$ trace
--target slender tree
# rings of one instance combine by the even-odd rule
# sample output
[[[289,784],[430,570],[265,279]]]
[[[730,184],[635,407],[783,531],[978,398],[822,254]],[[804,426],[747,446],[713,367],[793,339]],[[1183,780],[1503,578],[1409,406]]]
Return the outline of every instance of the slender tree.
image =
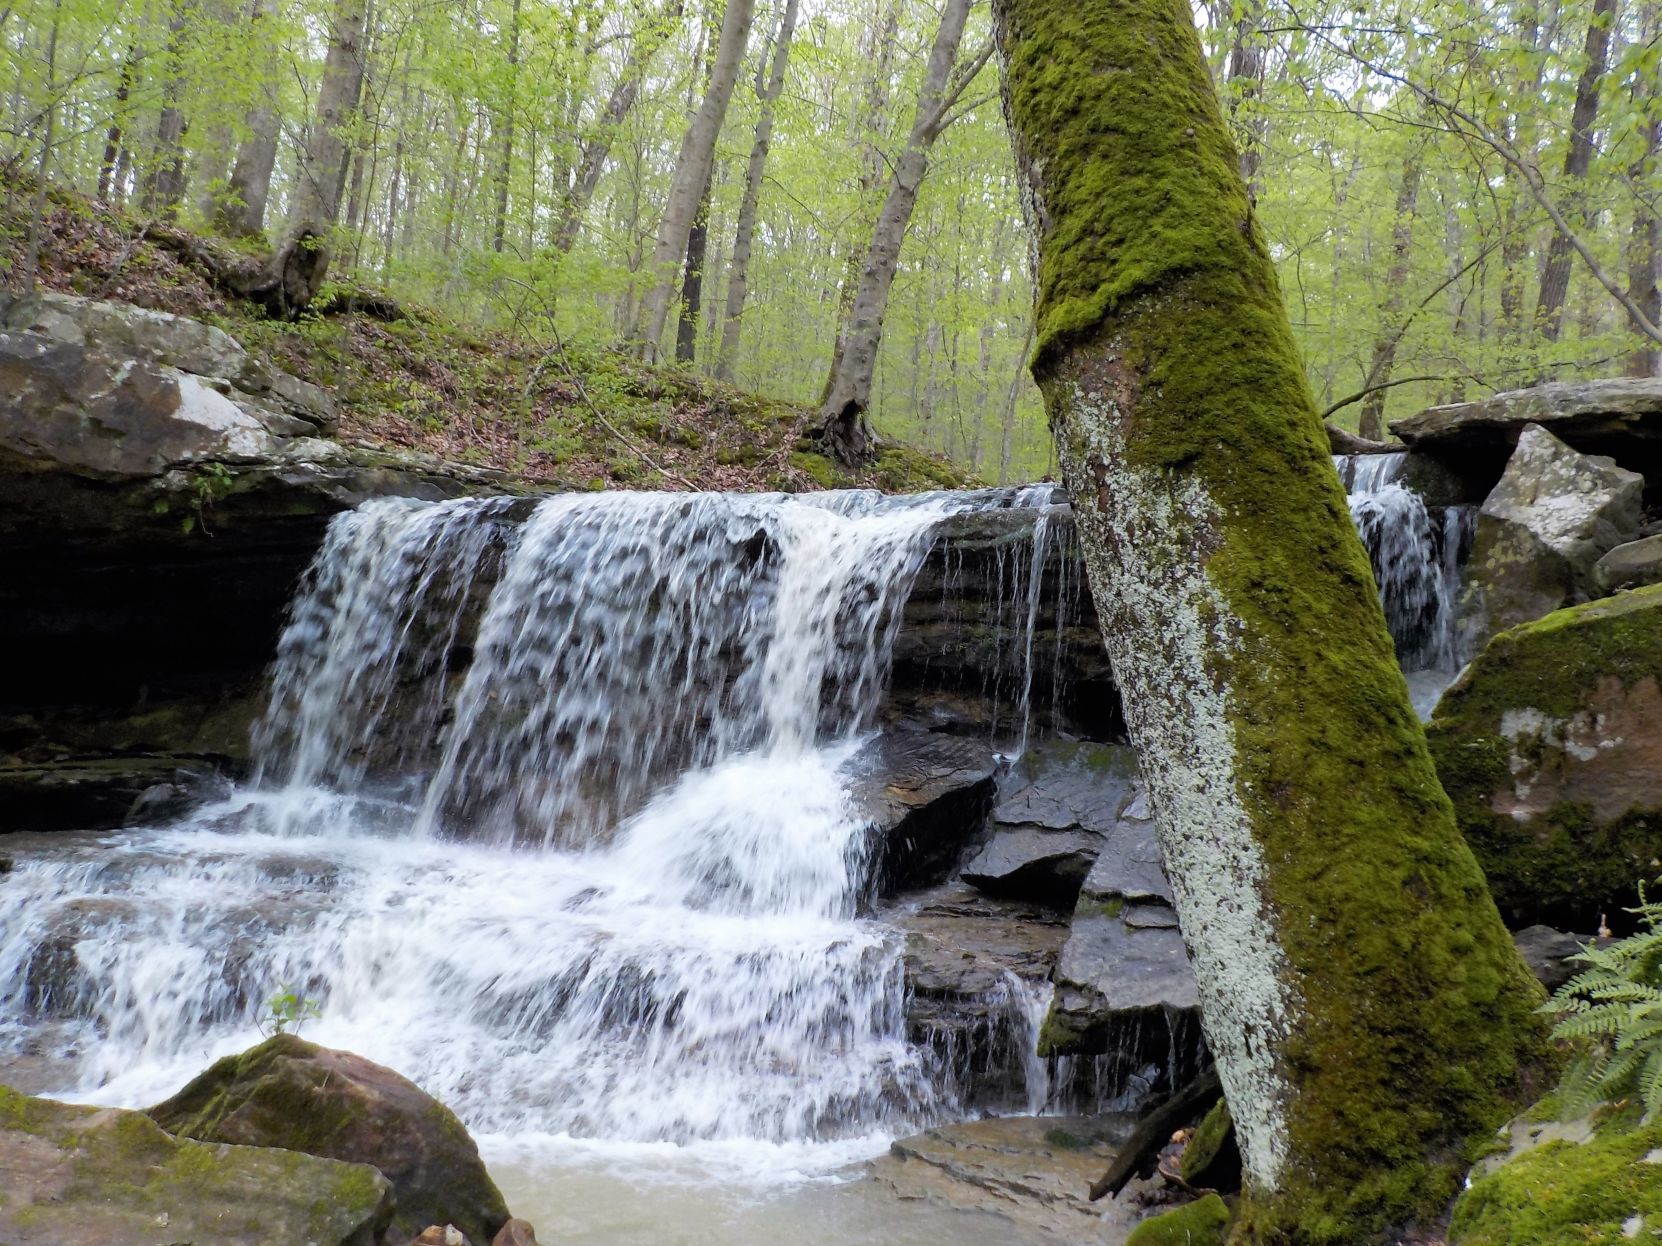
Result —
[[[765,168],[772,137],[776,102],[783,90],[800,0],[786,0],[773,44],[771,60],[759,61],[755,86],[760,108],[746,171],[745,185],[737,215],[717,360],[713,375],[722,380],[732,380],[740,341],[741,321],[748,292],[750,263]]]
[[[1577,88],[1571,120],[1570,139],[1562,172],[1567,189],[1565,212],[1573,228],[1584,227],[1584,187],[1592,162],[1602,80],[1607,69],[1611,33],[1617,14],[1617,0],[1594,0],[1589,19],[1584,52],[1585,63]],[[1572,242],[1567,230],[1559,229],[1552,236],[1542,274],[1536,310],[1537,329],[1548,341],[1556,341],[1561,333],[1572,262]]]
[[[683,257],[697,208],[712,168],[715,146],[744,56],[754,10],[754,0],[727,0],[708,89],[698,110],[685,132],[650,263],[648,278],[651,284],[643,300],[636,335],[638,352],[648,360],[657,356],[675,291],[677,261]]]
[[[1401,339],[1404,289],[1410,275],[1414,230],[1422,168],[1422,153],[1416,141],[1403,162],[1396,200],[1393,226],[1392,263],[1386,277],[1386,295],[1382,303],[1380,332],[1375,340],[1365,386],[1369,391],[1363,400],[1358,431],[1363,438],[1381,442],[1385,437],[1384,413],[1396,352]]]
[[[1538,988],[1519,959],[1436,779],[1305,379],[1267,249],[1257,227],[1186,0],[993,0],[1008,115],[1036,244],[1037,342],[1033,371],[1043,393],[1086,554],[1088,576],[1150,794],[1214,1052],[1245,1161],[1245,1193],[1231,1241],[1282,1244],[1383,1241],[1394,1225],[1435,1222],[1459,1187],[1465,1150],[1525,1101],[1542,1042]]]
[[[893,169],[888,195],[878,216],[843,330],[839,335],[843,348],[834,361],[820,413],[822,440],[841,462],[857,463],[869,456],[873,438],[866,417],[890,292],[899,261],[901,247],[928,166],[930,149],[952,119],[951,110],[991,54],[991,42],[956,74],[952,73],[970,9],[970,0],[947,0],[926,65],[907,142]]]

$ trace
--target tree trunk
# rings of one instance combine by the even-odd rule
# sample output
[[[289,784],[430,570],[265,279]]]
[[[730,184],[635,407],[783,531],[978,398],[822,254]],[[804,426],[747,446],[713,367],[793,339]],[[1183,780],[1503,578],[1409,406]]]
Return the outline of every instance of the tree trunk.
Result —
[[[928,164],[928,151],[944,127],[958,91],[951,89],[952,70],[968,16],[971,0],[947,0],[926,66],[907,143],[894,167],[888,195],[878,216],[841,339],[842,351],[834,360],[821,410],[821,438],[837,460],[852,465],[869,458],[875,443],[866,417],[888,301],[903,241]],[[971,75],[965,74],[956,85],[959,91]]]
[[[679,362],[692,363],[696,359],[697,332],[702,302],[703,276],[708,246],[709,224],[709,205],[714,169],[712,164],[711,172],[707,174],[694,218],[688,235],[678,312],[675,357]]]
[[[367,0],[338,0],[331,21],[328,51],[307,148],[299,171],[283,239],[269,265],[261,294],[276,315],[293,316],[307,307],[322,286],[332,255],[334,229],[338,221],[343,165],[347,149],[345,131],[354,113],[362,77],[362,53]]]
[[[714,375],[719,380],[732,381],[740,342],[741,320],[748,292],[749,269],[763,177],[773,128],[775,106],[783,88],[800,0],[786,0],[765,83],[759,65],[756,89],[761,104],[746,172],[746,179],[736,223],[719,347]]]
[[[276,105],[274,83],[266,82],[260,87],[260,99],[248,117],[248,133],[239,145],[223,196],[219,199],[212,225],[227,236],[256,238],[264,234],[265,218],[280,136],[280,120]],[[270,29],[278,0],[254,0],[250,18],[252,35],[260,49],[275,59],[277,51]]]
[[[1636,110],[1643,118],[1639,128],[1640,153],[1629,168],[1629,181],[1635,189],[1633,221],[1627,250],[1630,296],[1654,325],[1662,322],[1662,216],[1647,203],[1642,189],[1653,185],[1662,161],[1662,114],[1658,111],[1662,93],[1655,82],[1640,76],[1635,82],[1633,91]],[[1662,377],[1662,345],[1647,341],[1630,355],[1628,373],[1637,377]],[[1662,6],[1653,1],[1640,8],[1639,38],[1642,43],[1657,38],[1662,29]]]
[[[122,64],[113,101],[111,122],[107,130],[105,145],[100,165],[96,196],[99,200],[113,203],[121,198],[121,189],[115,175],[122,148],[123,125],[134,79],[134,71],[138,56],[138,46],[130,43]]]
[[[510,78],[507,103],[501,114],[502,142],[496,174],[496,197],[492,249],[497,255],[504,251],[514,140],[520,34],[520,0],[513,0],[511,12],[510,37],[508,60]]]
[[[697,207],[713,166],[714,149],[743,58],[754,10],[754,0],[727,0],[709,88],[684,136],[648,272],[652,284],[642,302],[636,344],[640,356],[648,360],[656,359],[675,291],[677,261],[684,255]]]
[[[1201,999],[1204,1029],[1223,1081],[1244,1160],[1246,1190],[1232,1242],[1293,1244],[1382,1241],[1393,1226],[1436,1222],[1459,1187],[1466,1144],[1487,1136],[1528,1097],[1543,1041],[1539,989],[1519,959],[1435,775],[1395,657],[1364,550],[1351,524],[1264,243],[1256,227],[1186,0],[994,0],[994,25],[1006,68],[1005,103],[1035,240],[1038,344],[1033,367],[1054,430],[1110,657],[1139,754]]]
[[[1387,277],[1387,292],[1380,311],[1381,322],[1364,387],[1373,387],[1363,400],[1358,434],[1369,441],[1385,440],[1384,413],[1388,392],[1384,387],[1390,380],[1397,348],[1404,328],[1398,323],[1402,314],[1402,290],[1409,276],[1412,254],[1413,228],[1421,176],[1421,151],[1416,141],[1404,162],[1395,208],[1392,261]]]
[[[585,214],[601,178],[616,134],[637,100],[642,80],[653,58],[673,32],[683,13],[683,0],[675,0],[660,17],[645,29],[636,33],[624,65],[592,132],[583,144],[577,170],[570,189],[563,198],[559,223],[552,238],[552,249],[560,256],[568,254],[575,244]]]
[[[1607,67],[1611,31],[1616,21],[1617,0],[1594,0],[1585,42],[1585,65],[1579,80],[1572,113],[1570,140],[1564,166],[1569,220],[1579,223],[1583,215],[1584,183],[1591,165],[1601,83]],[[1539,333],[1549,341],[1556,341],[1561,333],[1572,262],[1572,242],[1561,230],[1553,232],[1537,301],[1536,320]]]
[[[1267,66],[1267,51],[1265,41],[1259,29],[1262,24],[1262,0],[1248,0],[1242,6],[1236,22],[1227,69],[1227,86],[1228,114],[1241,133],[1240,158],[1241,173],[1251,199],[1255,204],[1260,191],[1259,174],[1262,158],[1264,124],[1261,117],[1242,117],[1243,110],[1250,114],[1254,102],[1263,89]]]
[[[1504,174],[1507,195],[1502,227],[1500,306],[1500,336],[1507,349],[1500,360],[1502,368],[1516,366],[1518,351],[1526,335],[1525,306],[1527,263],[1530,250],[1528,192],[1522,172],[1508,164]],[[1533,115],[1542,82],[1542,58],[1536,54],[1541,40],[1540,20],[1537,0],[1523,0],[1518,9],[1518,42],[1529,54],[1529,68],[1519,89],[1520,107],[1513,113],[1510,140],[1525,161],[1534,162],[1537,148]]]
[[[187,26],[187,13],[184,3],[178,2],[174,6],[169,25],[169,39],[163,58],[165,63],[162,105],[158,121],[154,163],[146,180],[140,208],[144,213],[155,213],[169,222],[176,217],[186,189],[183,142],[186,126],[185,118],[178,105],[182,86],[181,41]]]

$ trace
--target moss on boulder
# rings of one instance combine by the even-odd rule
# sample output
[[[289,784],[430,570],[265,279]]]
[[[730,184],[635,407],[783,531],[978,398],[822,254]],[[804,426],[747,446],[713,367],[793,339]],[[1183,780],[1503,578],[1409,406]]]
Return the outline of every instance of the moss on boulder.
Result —
[[[167,1246],[189,1242],[219,1246],[377,1246],[393,1214],[391,1185],[374,1167],[278,1150],[204,1143],[172,1137],[142,1113],[67,1104],[25,1096],[0,1085],[0,1240],[11,1246]]]
[[[1662,1122],[1640,1124],[1631,1110],[1601,1125],[1582,1140],[1561,1137],[1530,1148],[1475,1179],[1456,1204],[1449,1234],[1450,1246],[1612,1246],[1633,1241],[1653,1241],[1662,1235]]]
[[[270,1147],[372,1165],[391,1181],[398,1202],[390,1232],[393,1240],[406,1240],[433,1224],[453,1224],[474,1242],[489,1242],[510,1216],[463,1124],[445,1106],[400,1075],[353,1054],[321,1048],[290,1034],[281,1034],[239,1055],[223,1058],[170,1099],[147,1111],[168,1132],[207,1141]]]
[[[1461,828],[1484,868],[1497,903],[1515,921],[1554,918],[1590,927],[1600,914],[1634,903],[1634,881],[1661,873],[1662,845],[1662,584],[1556,612],[1497,635],[1442,698],[1427,734],[1442,785],[1453,800]]]
[[[1230,1219],[1230,1211],[1223,1199],[1214,1193],[1193,1202],[1149,1218],[1136,1226],[1126,1240],[1126,1246],[1221,1246],[1225,1239]]]

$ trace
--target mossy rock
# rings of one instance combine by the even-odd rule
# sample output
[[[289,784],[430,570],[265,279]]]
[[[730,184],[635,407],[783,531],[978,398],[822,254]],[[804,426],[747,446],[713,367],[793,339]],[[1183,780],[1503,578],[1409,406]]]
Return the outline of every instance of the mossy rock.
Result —
[[[1145,1220],[1136,1226],[1126,1240],[1126,1246],[1223,1246],[1231,1216],[1229,1206],[1215,1192],[1193,1202]]]
[[[398,1200],[389,1240],[406,1241],[431,1224],[453,1224],[474,1242],[490,1242],[508,1218],[508,1210],[465,1128],[450,1110],[402,1076],[355,1055],[323,1048],[283,1033],[241,1054],[220,1060],[172,1098],[147,1111],[168,1132],[206,1141],[273,1147],[375,1166],[390,1180]]]
[[[1241,1157],[1234,1135],[1234,1126],[1226,1100],[1220,1098],[1198,1125],[1185,1147],[1179,1165],[1179,1174],[1190,1187],[1207,1189],[1238,1190],[1241,1179]]]
[[[142,1113],[65,1104],[26,1096],[0,1085],[0,1242],[13,1246],[167,1246],[189,1242],[219,1246],[376,1246],[393,1215],[392,1186],[374,1167],[279,1150],[203,1143],[171,1136]]]
[[[1590,928],[1602,912],[1615,913],[1635,900],[1634,882],[1659,874],[1662,857],[1662,584],[1562,610],[1499,634],[1446,693],[1426,731],[1440,780],[1454,803],[1462,831],[1483,865],[1498,905],[1515,921],[1546,920]]]
[[[1586,1141],[1559,1139],[1532,1148],[1474,1180],[1456,1204],[1449,1233],[1450,1246],[1613,1246],[1634,1241],[1655,1241],[1662,1236],[1662,1122],[1640,1124],[1632,1110],[1600,1126]]]

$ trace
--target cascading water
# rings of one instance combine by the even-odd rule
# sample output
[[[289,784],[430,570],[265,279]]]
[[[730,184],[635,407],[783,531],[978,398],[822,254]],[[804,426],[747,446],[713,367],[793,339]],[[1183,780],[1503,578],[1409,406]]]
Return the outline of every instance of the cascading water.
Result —
[[[1465,660],[1456,624],[1461,565],[1470,545],[1475,525],[1475,508],[1467,506],[1428,508],[1421,496],[1401,480],[1408,455],[1403,452],[1350,456],[1338,462],[1348,487],[1351,516],[1368,551],[1402,669],[1408,678],[1416,707],[1424,717]]]
[[[263,999],[282,984],[318,1001],[323,1014],[307,1036],[362,1052],[413,1077],[486,1133],[654,1142],[838,1140],[889,1132],[940,1117],[951,1093],[905,1036],[905,991],[896,932],[857,913],[872,845],[840,771],[872,722],[901,608],[942,516],[987,499],[606,494],[541,501],[374,502],[336,521],[295,605],[280,645],[254,784],[176,828],[64,844],[22,861],[0,895],[0,1041],[32,1042],[74,1069],[65,1090],[112,1103],[148,1103],[173,1090],[213,1056],[247,1045]],[[71,958],[74,972],[51,979],[42,955]]]

